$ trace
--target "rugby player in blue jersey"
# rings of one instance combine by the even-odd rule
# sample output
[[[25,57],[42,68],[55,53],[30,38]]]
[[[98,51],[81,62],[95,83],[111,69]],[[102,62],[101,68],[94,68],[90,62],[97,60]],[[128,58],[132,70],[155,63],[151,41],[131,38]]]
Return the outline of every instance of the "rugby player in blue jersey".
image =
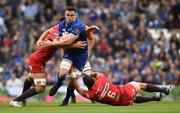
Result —
[[[61,47],[62,45],[67,46],[71,45],[76,42],[78,41],[87,42],[87,35],[85,29],[85,25],[82,21],[77,18],[77,12],[75,8],[67,8],[65,11],[65,19],[59,22],[59,35],[61,36],[65,36],[63,40],[63,41],[44,42],[43,43],[44,46],[54,46],[58,47],[59,46]],[[62,84],[63,80],[64,80],[66,75],[70,72],[71,67],[73,66],[77,69],[76,73],[78,74],[76,75],[80,75],[83,69],[88,58],[88,45],[86,45],[84,49],[76,48],[70,48],[64,49],[64,56],[60,64],[60,70],[59,74],[58,81],[50,90],[49,95],[52,96],[54,95]]]

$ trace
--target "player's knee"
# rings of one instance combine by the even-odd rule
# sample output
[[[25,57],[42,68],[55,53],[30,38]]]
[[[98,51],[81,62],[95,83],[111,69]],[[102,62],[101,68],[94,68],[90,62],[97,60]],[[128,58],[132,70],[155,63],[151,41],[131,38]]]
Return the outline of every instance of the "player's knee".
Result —
[[[146,85],[148,85],[146,83],[136,82],[136,84],[138,88],[138,90],[142,90],[146,89]]]
[[[134,81],[129,83],[132,85],[133,85],[133,86],[136,90],[138,93],[141,89],[141,83],[140,82],[136,82]]]
[[[147,85],[146,83],[140,83],[140,89],[145,90]]]
[[[69,70],[65,69],[61,69],[59,75],[59,77],[64,77],[68,74]]]
[[[84,67],[83,72],[85,72],[87,75],[87,73],[91,73],[92,71],[92,69],[89,61],[87,61]]]
[[[46,82],[46,78],[36,78],[38,79],[34,79],[34,81],[36,92],[41,93],[45,91]]]
[[[71,68],[72,64],[73,63],[69,60],[64,58],[61,63],[60,66],[60,76],[65,77],[67,75]]]

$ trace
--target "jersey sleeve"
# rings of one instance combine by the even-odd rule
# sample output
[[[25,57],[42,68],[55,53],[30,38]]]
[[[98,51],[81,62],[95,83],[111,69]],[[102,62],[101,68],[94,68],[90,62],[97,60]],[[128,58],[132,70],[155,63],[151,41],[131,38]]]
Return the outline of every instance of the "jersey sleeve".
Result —
[[[54,25],[56,26],[53,26],[51,30],[46,39],[50,40],[51,41],[55,40],[53,39],[58,39],[59,35],[58,37],[59,30],[58,29],[58,25]]]
[[[58,31],[58,26],[60,25],[56,25],[52,27],[51,33],[58,33],[59,29]]]
[[[72,26],[72,29],[71,33],[75,35],[79,35],[82,31],[83,33],[83,30],[86,28],[81,24],[76,25]]]

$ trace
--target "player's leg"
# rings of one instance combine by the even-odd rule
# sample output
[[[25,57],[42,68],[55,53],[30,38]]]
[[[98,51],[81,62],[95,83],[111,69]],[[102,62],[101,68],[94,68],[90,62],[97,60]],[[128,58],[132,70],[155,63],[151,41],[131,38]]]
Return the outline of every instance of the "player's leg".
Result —
[[[73,71],[75,73],[76,77],[77,77],[81,76],[81,72],[84,70],[82,69],[86,67],[86,62],[87,64],[86,60],[87,62],[88,53],[83,53],[81,54],[80,54],[72,56],[73,64],[75,72]],[[67,105],[69,100],[70,96],[74,94],[74,90],[73,85],[72,87],[70,83],[67,88],[67,91],[66,96],[61,105],[62,106]],[[89,63],[88,66],[90,65]]]
[[[33,79],[28,75],[24,82],[23,89],[22,93],[20,94],[22,94],[30,88],[33,84]],[[10,102],[10,104],[16,107],[21,107],[21,104],[18,102]],[[23,106],[26,106],[26,100],[23,100],[22,103]],[[11,104],[12,103],[14,104]]]
[[[28,76],[25,80],[24,82],[22,94],[29,89],[30,89],[30,88],[33,84],[34,82],[32,78],[28,75]],[[22,102],[24,107],[25,105],[26,107],[26,100],[24,100]]]
[[[68,79],[68,84],[67,88],[66,95],[63,101],[60,105],[61,106],[67,106],[70,98],[72,95],[73,93],[74,95],[74,88],[71,82],[72,81]]]
[[[71,95],[71,103],[76,103],[76,97],[74,91],[76,89],[72,88],[74,89]]]
[[[151,84],[142,83],[138,82],[130,82],[129,84],[133,85],[138,93],[141,89],[142,90],[149,92],[159,92],[163,93],[167,95],[171,92],[170,91],[167,87],[159,87],[155,85]]]
[[[53,86],[50,90],[49,93],[50,96],[53,96],[57,91],[62,84],[63,80],[64,82],[65,77],[69,72],[72,66],[72,61],[66,58],[62,58],[64,59],[62,60],[60,66],[60,70],[58,78],[58,80]]]
[[[22,92],[23,93],[29,89],[33,84],[34,83],[33,79],[29,76],[25,79]]]
[[[74,62],[73,60],[74,69],[73,73],[75,70],[76,77],[82,76],[81,75],[82,70],[84,72],[86,72],[91,71],[91,67],[89,62],[87,61],[88,53],[84,53],[79,55],[73,56],[72,55]],[[62,106],[67,105],[70,97],[71,96],[73,95],[75,100],[74,90],[73,86],[71,84],[71,82],[70,82],[67,88],[67,91],[66,96],[61,105]]]
[[[12,101],[10,103],[11,106],[16,106],[12,104],[16,103],[24,100],[25,100],[25,99],[35,95],[41,93],[45,91],[46,81],[46,77],[45,73],[31,73],[31,78],[32,76],[35,86],[32,88],[27,90],[18,97],[16,98]]]
[[[140,90],[143,90],[149,92],[160,92],[158,93],[154,96],[150,97],[138,96],[135,97],[134,102],[137,103],[142,103],[152,101],[160,101],[163,95],[161,94],[163,93],[167,95],[169,94],[170,90],[168,88],[164,87],[159,87],[152,84],[149,84],[137,82],[130,82],[129,84],[133,85],[133,86],[136,90],[137,94]]]
[[[141,89],[148,92],[160,92],[166,94],[164,95],[169,95],[170,91],[170,89],[166,87],[160,87],[152,84],[140,83],[139,84]]]
[[[162,98],[162,94],[160,93],[158,93],[154,96],[150,97],[140,96],[136,96],[134,99],[134,103],[143,103],[153,101],[160,101]]]
[[[72,98],[73,102],[77,102],[76,101],[74,93],[74,87],[73,87],[71,82],[69,79],[69,83],[67,87],[66,97],[65,98],[61,104],[60,106],[64,106],[68,104],[70,98],[71,96],[71,100]],[[83,72],[87,72],[85,73],[89,72],[90,74],[91,70],[91,66],[89,61],[87,61],[84,67]],[[81,73],[78,69],[76,72],[79,72],[75,74],[81,74]]]
[[[69,100],[72,95],[74,94],[74,87],[71,85],[71,82],[69,82],[68,86],[67,87],[66,97],[64,99],[60,106],[67,106],[68,105]],[[70,81],[70,80],[69,80]],[[74,97],[75,97],[75,96]]]
[[[38,60],[34,59],[34,54],[31,54],[29,60],[29,64],[28,62],[29,66],[29,72],[27,77],[24,82],[22,94],[29,89],[30,89],[31,86],[33,86],[34,82],[31,76],[31,73],[39,71],[43,71],[44,73],[44,66],[43,69],[41,65],[36,66],[38,65],[36,64]],[[26,100],[23,100],[22,102],[24,107],[26,104]]]

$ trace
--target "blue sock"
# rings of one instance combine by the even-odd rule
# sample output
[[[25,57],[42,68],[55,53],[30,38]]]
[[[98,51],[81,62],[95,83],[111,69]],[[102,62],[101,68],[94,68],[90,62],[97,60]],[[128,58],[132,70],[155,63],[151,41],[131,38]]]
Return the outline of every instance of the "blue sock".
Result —
[[[74,88],[68,85],[67,87],[67,91],[66,96],[64,100],[64,101],[68,102],[70,98],[74,91]]]

